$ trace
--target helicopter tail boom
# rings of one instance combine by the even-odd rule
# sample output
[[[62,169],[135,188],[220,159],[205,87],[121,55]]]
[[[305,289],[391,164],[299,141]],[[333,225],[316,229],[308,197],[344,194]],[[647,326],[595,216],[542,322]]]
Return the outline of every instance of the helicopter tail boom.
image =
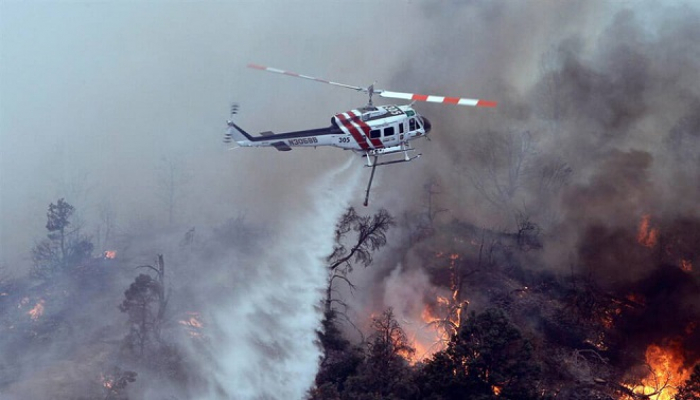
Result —
[[[224,142],[227,143],[234,141],[241,147],[273,147],[280,151],[288,151],[295,147],[315,147],[321,145],[332,145],[334,135],[343,134],[337,127],[331,127],[275,134],[269,131],[260,133],[260,136],[253,136],[234,123],[233,121],[228,121],[228,129],[224,137]]]

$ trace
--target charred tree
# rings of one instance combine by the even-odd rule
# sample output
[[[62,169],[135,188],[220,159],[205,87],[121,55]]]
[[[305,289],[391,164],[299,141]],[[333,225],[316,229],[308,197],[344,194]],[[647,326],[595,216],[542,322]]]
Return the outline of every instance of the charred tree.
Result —
[[[327,315],[332,309],[332,303],[337,300],[332,297],[334,281],[338,279],[345,281],[352,288],[354,287],[347,277],[353,268],[353,263],[362,265],[366,267],[371,264],[373,252],[386,245],[387,241],[386,234],[389,228],[395,224],[394,220],[387,210],[382,209],[372,216],[359,216],[354,208],[350,207],[336,225],[335,234],[335,242],[333,252],[327,258],[329,273],[329,279],[326,292],[325,309]],[[354,231],[356,235],[351,247],[344,245],[348,235]]]

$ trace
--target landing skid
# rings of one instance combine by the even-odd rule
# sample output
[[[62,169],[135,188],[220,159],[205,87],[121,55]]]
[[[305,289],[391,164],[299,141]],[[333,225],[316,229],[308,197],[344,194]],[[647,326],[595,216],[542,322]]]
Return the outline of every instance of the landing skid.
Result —
[[[421,154],[411,156],[407,153],[410,151],[415,151],[415,149],[409,147],[409,146],[402,143],[400,146],[396,146],[396,150],[391,149],[391,150],[382,152],[370,150],[365,153],[367,160],[367,167],[371,167],[371,172],[369,181],[367,186],[365,199],[363,205],[368,206],[369,195],[375,172],[376,167],[381,166],[409,162],[421,156]],[[403,152],[404,157],[401,159],[378,162],[380,156],[398,153],[399,152]],[[369,159],[373,156],[373,160]]]

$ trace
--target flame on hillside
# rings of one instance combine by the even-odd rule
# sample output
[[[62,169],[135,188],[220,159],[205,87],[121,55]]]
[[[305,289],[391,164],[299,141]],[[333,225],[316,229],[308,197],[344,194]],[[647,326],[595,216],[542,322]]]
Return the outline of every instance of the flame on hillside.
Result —
[[[692,262],[690,260],[682,259],[681,258],[680,264],[680,268],[685,272],[692,272],[693,268]]]
[[[117,251],[115,250],[108,250],[104,252],[104,258],[107,259],[115,259],[117,254]]]
[[[201,331],[205,325],[201,321],[201,315],[197,312],[186,312],[187,316],[184,320],[179,320],[178,323],[184,326],[188,333],[191,338],[202,338],[203,336]]]
[[[416,350],[416,358],[420,360],[430,356],[435,353],[444,350],[447,346],[453,335],[457,334],[462,322],[462,312],[468,305],[468,301],[461,300],[461,285],[459,279],[458,264],[460,260],[460,254],[453,254],[437,253],[436,258],[447,258],[450,277],[450,294],[436,296],[434,300],[429,302],[424,306],[420,316],[424,326],[430,332],[426,335],[420,335],[414,334],[413,345]]]
[[[103,373],[101,376],[101,381],[102,385],[104,388],[109,390],[113,388],[114,384],[114,380],[109,377],[106,377]]]
[[[36,303],[34,307],[27,312],[28,315],[30,315],[31,319],[35,321],[39,319],[44,313],[44,305],[45,301],[42,299]]]
[[[638,243],[648,248],[651,248],[655,246],[658,240],[658,236],[659,232],[657,228],[652,228],[650,221],[651,218],[649,214],[647,214],[642,217],[641,223],[640,221],[637,237]]]
[[[646,363],[650,370],[648,375],[642,379],[641,384],[634,386],[628,386],[634,394],[646,397],[651,400],[673,400],[678,392],[678,388],[690,377],[691,369],[685,368],[685,362],[682,345],[679,341],[672,341],[665,345],[652,344],[648,346],[645,355],[646,359]]]

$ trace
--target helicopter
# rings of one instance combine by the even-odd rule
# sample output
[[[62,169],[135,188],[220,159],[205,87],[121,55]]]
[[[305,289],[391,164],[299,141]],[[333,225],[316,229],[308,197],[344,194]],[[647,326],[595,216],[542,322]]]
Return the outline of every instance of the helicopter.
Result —
[[[231,110],[231,118],[227,122],[228,128],[224,137],[225,144],[235,141],[238,147],[273,147],[279,151],[290,151],[294,147],[307,147],[330,146],[352,151],[366,158],[366,166],[372,169],[363,205],[368,206],[369,195],[376,167],[412,161],[421,156],[411,145],[409,141],[423,137],[427,138],[433,126],[429,120],[415,111],[413,107],[416,101],[479,107],[496,107],[497,103],[493,101],[466,98],[416,94],[375,89],[373,84],[363,87],[341,83],[256,64],[247,64],[249,68],[305,79],[366,93],[369,97],[368,105],[359,108],[336,114],[331,119],[331,123],[329,127],[274,134],[272,131],[261,132],[259,136],[254,136],[244,130],[232,120],[238,112],[238,104],[233,104]],[[374,105],[372,100],[374,94],[387,98],[410,100],[410,105]],[[398,154],[399,158],[384,160],[379,158]]]

